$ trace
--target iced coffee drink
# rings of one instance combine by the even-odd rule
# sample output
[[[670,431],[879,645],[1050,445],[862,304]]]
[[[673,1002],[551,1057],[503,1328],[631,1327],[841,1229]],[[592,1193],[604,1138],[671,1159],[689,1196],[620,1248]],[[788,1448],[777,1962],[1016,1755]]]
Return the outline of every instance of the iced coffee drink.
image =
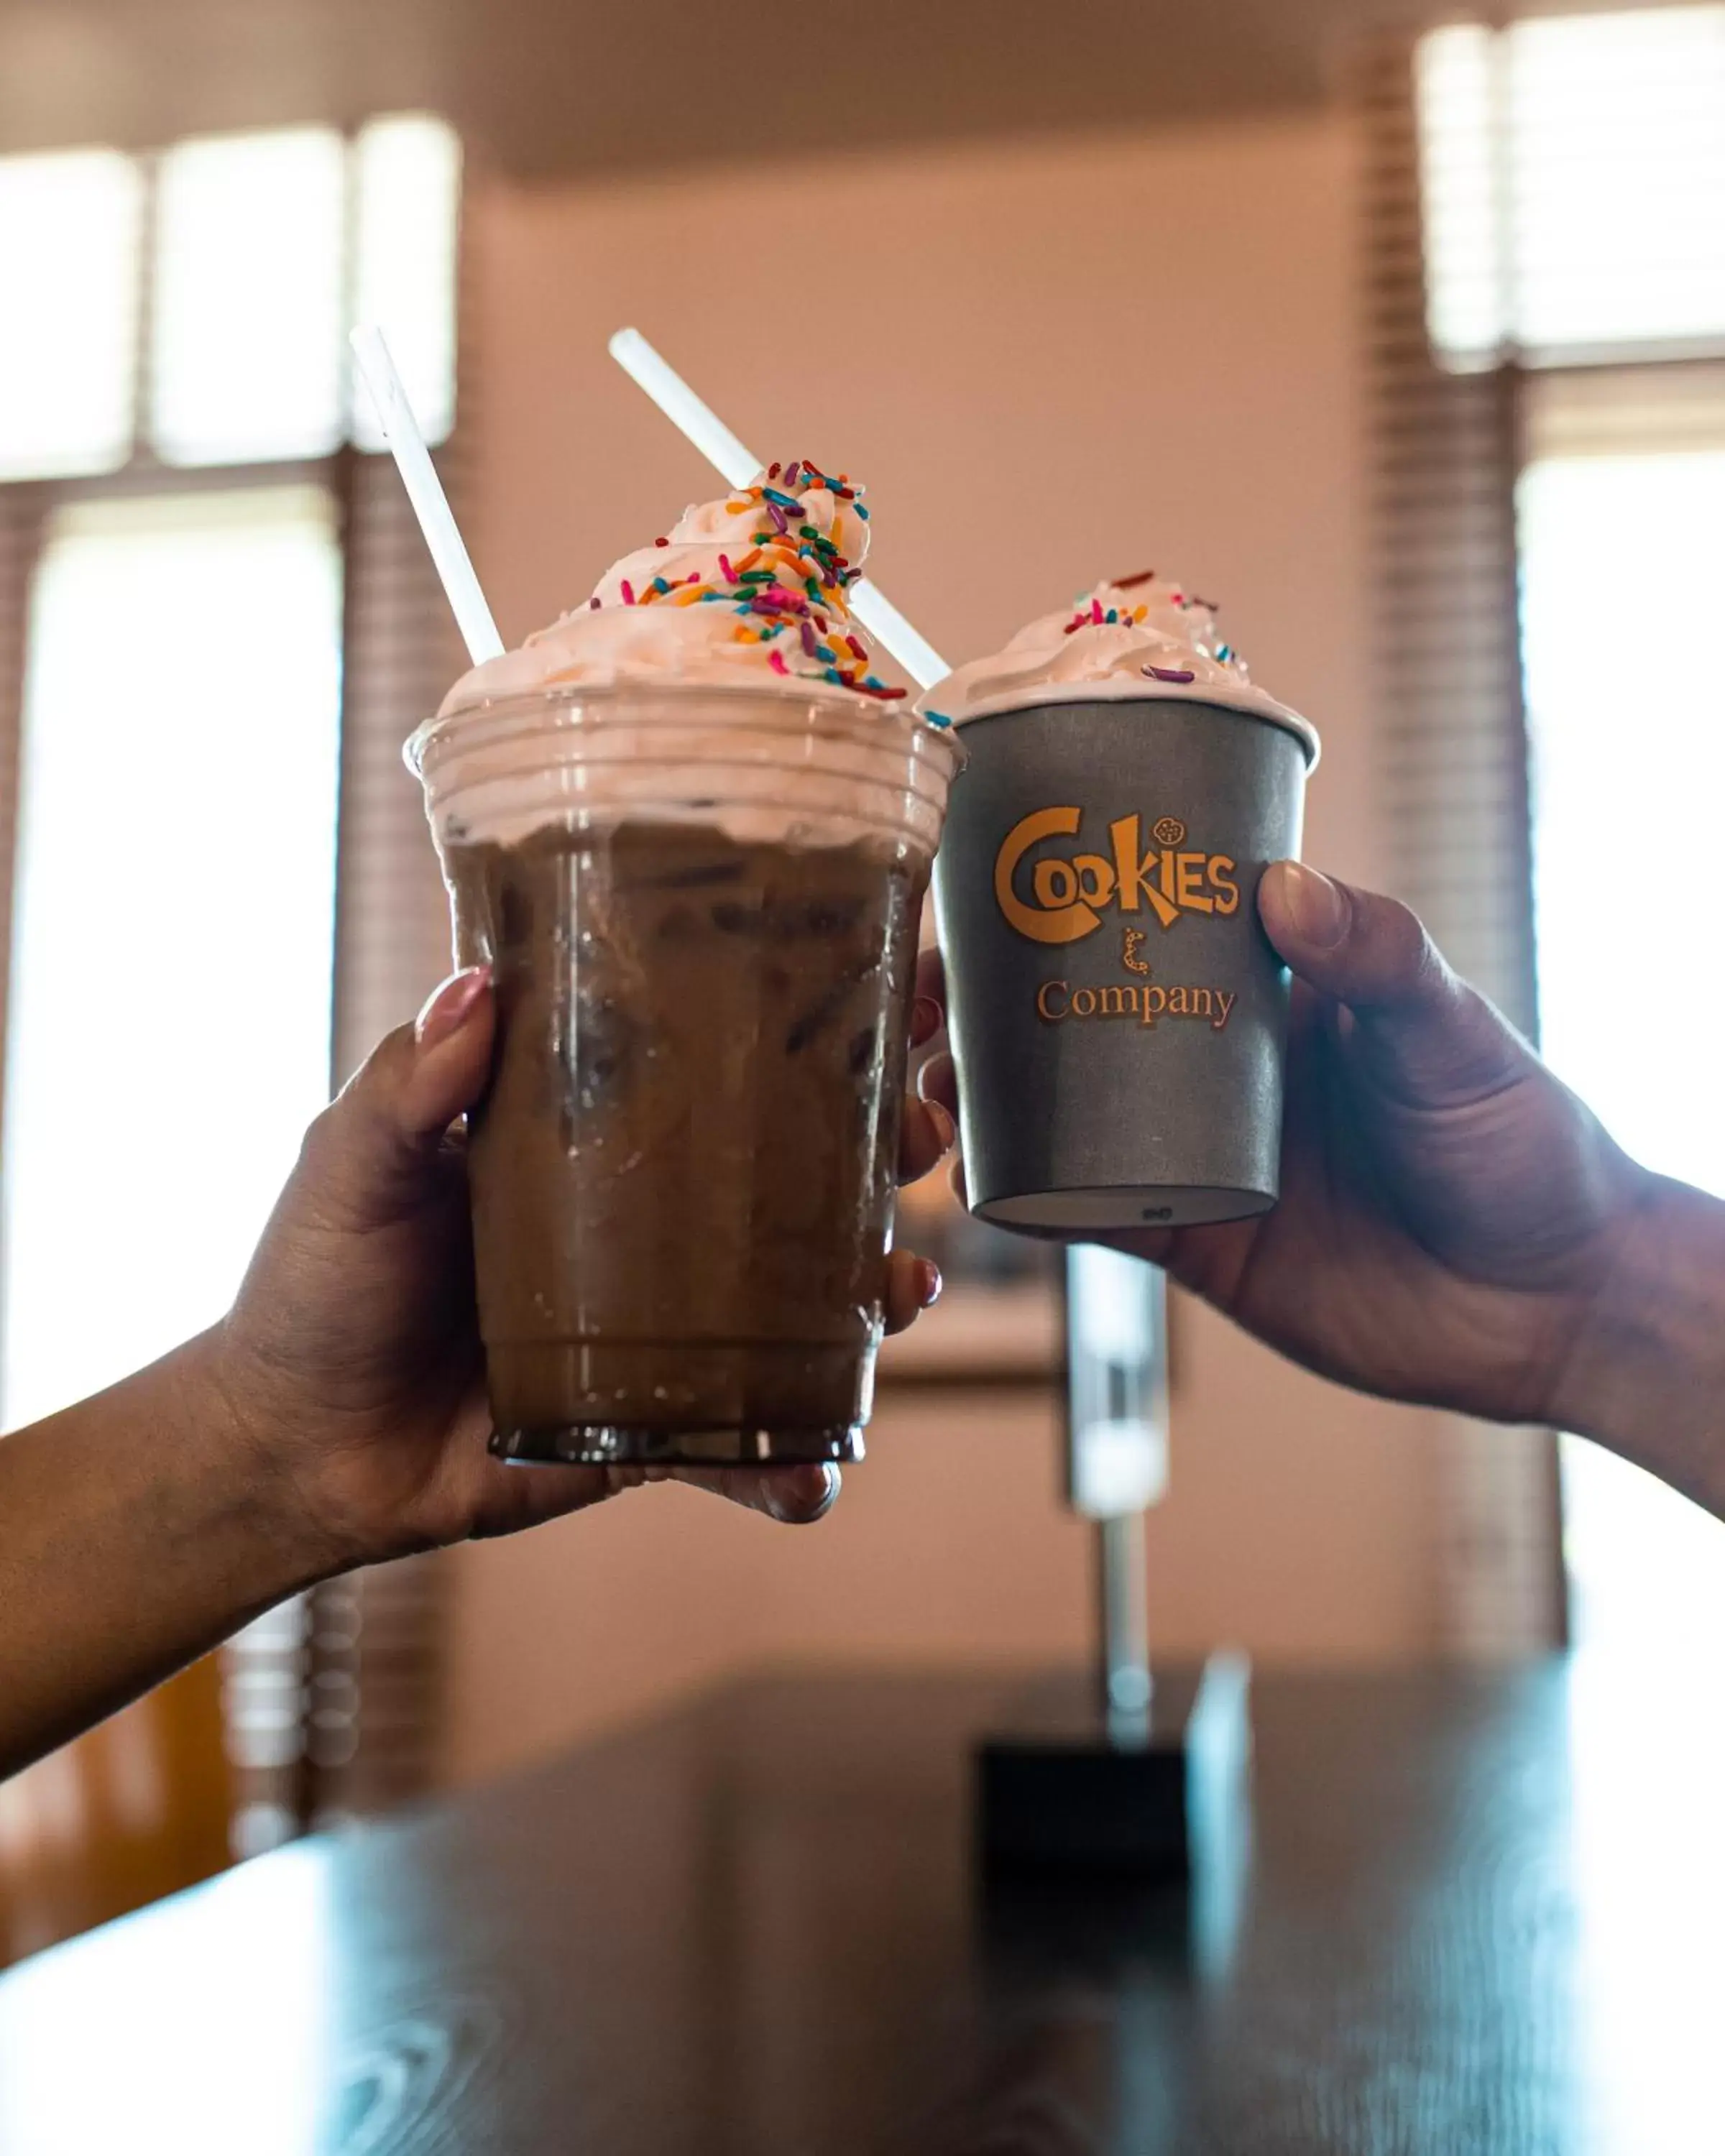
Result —
[[[459,960],[494,968],[501,1029],[491,1088],[473,1120],[470,1154],[479,1298],[499,1450],[522,1460],[711,1463],[856,1457],[881,1327],[917,919],[959,751],[945,729],[916,716],[876,674],[845,598],[867,536],[857,490],[800,462],[685,517],[661,541],[616,564],[582,609],[464,680],[412,746],[453,899]]]

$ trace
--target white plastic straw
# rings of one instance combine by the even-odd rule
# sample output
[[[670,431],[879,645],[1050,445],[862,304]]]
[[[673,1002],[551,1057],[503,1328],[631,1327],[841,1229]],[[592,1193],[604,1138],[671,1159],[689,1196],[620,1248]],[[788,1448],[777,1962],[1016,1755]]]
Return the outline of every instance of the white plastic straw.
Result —
[[[851,587],[846,595],[851,612],[893,656],[923,690],[930,689],[951,671],[942,659],[878,587],[865,578]]]
[[[756,484],[764,470],[761,462],[674,370],[637,329],[620,329],[609,341],[610,354],[733,488]],[[938,654],[876,587],[865,579],[851,586],[846,595],[851,611],[922,688],[927,690],[950,671]]]
[[[724,478],[730,487],[748,487],[760,477],[764,466],[663,358],[639,331],[629,326],[615,332],[608,346],[612,356]]]
[[[351,341],[362,373],[372,396],[385,440],[393,453],[407,492],[473,663],[476,665],[502,654],[505,649],[382,331],[374,325],[354,329]]]

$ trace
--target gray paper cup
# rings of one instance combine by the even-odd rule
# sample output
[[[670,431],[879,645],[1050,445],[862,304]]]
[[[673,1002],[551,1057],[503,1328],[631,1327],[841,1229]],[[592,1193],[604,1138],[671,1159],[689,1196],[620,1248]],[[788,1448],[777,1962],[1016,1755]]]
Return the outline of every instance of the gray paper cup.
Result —
[[[1256,888],[1267,863],[1298,855],[1306,778],[1317,745],[1291,725],[1183,698],[1054,703],[971,720],[962,730],[969,762],[954,788],[934,878],[970,1205],[978,1216],[1001,1226],[1066,1235],[1218,1222],[1267,1211],[1277,1199],[1289,978],[1257,921]]]

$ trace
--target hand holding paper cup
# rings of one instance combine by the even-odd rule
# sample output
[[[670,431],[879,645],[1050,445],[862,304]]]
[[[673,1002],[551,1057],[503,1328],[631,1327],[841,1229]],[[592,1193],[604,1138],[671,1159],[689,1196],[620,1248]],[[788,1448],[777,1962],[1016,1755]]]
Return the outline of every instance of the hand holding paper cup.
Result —
[[[1144,1226],[1213,1223],[1267,1211],[1278,1195],[1288,978],[1256,918],[1256,884],[1269,861],[1298,855],[1306,778],[1319,752],[1312,726],[1257,687],[1218,631],[1212,604],[1149,573],[1100,586],[1068,610],[1033,622],[999,655],[965,666],[929,692],[922,708],[961,729],[968,764],[953,793],[935,878],[969,1199],[978,1216],[1004,1227],[1078,1237]]]

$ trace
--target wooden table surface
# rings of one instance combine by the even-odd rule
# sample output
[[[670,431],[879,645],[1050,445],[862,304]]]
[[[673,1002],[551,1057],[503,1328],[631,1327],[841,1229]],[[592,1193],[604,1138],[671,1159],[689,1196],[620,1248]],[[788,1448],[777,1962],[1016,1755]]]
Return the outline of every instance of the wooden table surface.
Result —
[[[983,1897],[967,1860],[968,1736],[999,1710],[999,1680],[767,1676],[533,1775],[397,1821],[307,1842],[21,1967],[0,1981],[0,2151],[75,2156],[1696,2156],[1725,2146],[1725,1714],[1712,1691],[1671,1676],[1556,1664],[1502,1673],[1260,1678],[1250,1850],[1192,1912],[1168,1897]]]

